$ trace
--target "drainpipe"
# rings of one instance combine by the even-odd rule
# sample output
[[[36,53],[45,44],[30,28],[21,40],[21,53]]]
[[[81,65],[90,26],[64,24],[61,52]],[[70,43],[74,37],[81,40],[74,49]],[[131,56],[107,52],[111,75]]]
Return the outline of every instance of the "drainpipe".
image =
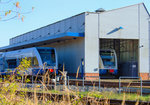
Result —
[[[140,71],[141,73],[140,66],[140,49],[141,51],[140,47],[141,49],[140,36],[140,4],[138,4],[138,35],[139,43],[138,56],[139,56],[138,59],[138,76],[140,76]]]
[[[149,79],[150,77],[150,17],[148,20],[148,29],[149,41]]]
[[[98,72],[99,74],[99,70],[100,68],[99,66],[100,62],[100,58],[99,60],[100,56],[99,58],[100,54],[100,37],[99,39],[100,35],[100,11],[98,14],[98,55],[99,53],[98,58]],[[100,73],[99,76],[100,78]]]

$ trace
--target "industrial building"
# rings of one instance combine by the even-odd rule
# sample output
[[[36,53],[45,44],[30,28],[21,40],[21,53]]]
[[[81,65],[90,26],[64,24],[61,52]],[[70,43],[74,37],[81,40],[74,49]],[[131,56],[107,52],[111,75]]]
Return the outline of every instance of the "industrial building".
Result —
[[[117,56],[120,73],[121,76],[140,76],[144,79],[149,79],[150,75],[150,16],[144,4],[140,2],[140,4],[133,5],[117,9],[106,11],[102,9],[98,10],[94,12],[85,12],[65,19],[49,25],[40,28],[24,34],[15,37],[10,39],[10,46],[0,47],[0,52],[4,52],[9,51],[38,46],[51,47],[55,47],[57,52],[58,59],[58,63],[62,65],[63,64],[65,65],[65,69],[68,73],[69,76],[75,76],[77,72],[78,67],[84,69],[84,76],[99,76],[99,49],[115,49]],[[83,72],[81,69],[79,73]]]

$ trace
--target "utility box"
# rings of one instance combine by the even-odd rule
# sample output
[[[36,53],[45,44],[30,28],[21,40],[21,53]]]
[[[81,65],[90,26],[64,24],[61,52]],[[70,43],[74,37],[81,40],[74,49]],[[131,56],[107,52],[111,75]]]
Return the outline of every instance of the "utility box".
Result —
[[[138,63],[135,61],[128,61],[130,62],[121,63],[120,66],[120,71],[119,72],[120,76],[124,76],[133,77],[138,77]]]

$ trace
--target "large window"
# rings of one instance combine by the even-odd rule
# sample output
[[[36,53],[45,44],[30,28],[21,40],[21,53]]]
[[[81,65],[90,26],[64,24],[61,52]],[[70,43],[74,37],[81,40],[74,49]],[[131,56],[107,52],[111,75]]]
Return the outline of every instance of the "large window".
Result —
[[[105,65],[103,66],[110,67],[115,66],[115,55],[113,51],[100,51],[100,55],[103,63]]]
[[[38,49],[40,55],[42,60],[42,62],[47,64],[47,66],[55,66],[56,63],[55,58],[55,50],[53,49]]]

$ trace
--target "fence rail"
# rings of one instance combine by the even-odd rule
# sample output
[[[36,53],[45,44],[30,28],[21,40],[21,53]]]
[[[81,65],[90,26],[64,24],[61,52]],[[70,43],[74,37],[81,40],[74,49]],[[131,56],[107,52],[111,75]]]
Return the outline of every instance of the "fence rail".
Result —
[[[143,91],[142,86],[142,78],[140,77],[129,77],[121,76],[123,77],[119,77],[119,93],[121,93],[121,79],[140,79],[140,93],[142,97],[142,89]]]
[[[33,76],[29,78],[31,79],[30,83],[24,84],[25,82],[25,78],[23,75],[20,81],[22,87],[25,87],[26,86],[34,88],[35,87],[38,85],[43,88],[45,87],[39,82],[41,81],[43,82],[45,86],[50,88],[51,89],[55,89],[60,86],[61,87],[65,85],[65,86],[69,88],[67,89],[72,89],[72,86],[74,89],[74,87],[78,88],[77,87],[76,83],[78,83],[79,88],[83,91],[85,91],[85,89],[88,89],[89,91],[89,86],[92,90],[93,89],[95,88],[90,86],[96,86],[96,88],[99,92],[100,91],[104,89],[102,87],[106,86],[107,88],[107,85],[111,85],[113,87],[119,88],[118,92],[121,93],[121,92],[124,88],[127,89],[128,84],[131,83],[131,85],[130,86],[140,86],[140,91],[140,92],[141,97],[144,93],[145,95],[145,88],[143,91],[143,86],[145,86],[144,83],[148,83],[145,85],[148,86],[150,85],[146,85],[149,83],[150,83],[149,81],[142,82],[142,78],[140,77],[119,77],[119,81],[118,79],[117,82],[110,82],[104,81],[106,82],[102,81],[102,79],[98,76],[84,76],[83,79],[70,79],[69,76],[57,76],[53,79],[52,80],[51,78],[49,83],[46,78],[46,81],[44,76],[38,76],[38,77],[40,81],[36,80],[37,79]],[[134,89],[134,87],[131,87],[128,89],[133,91],[135,91],[131,89]],[[138,79],[139,80],[134,80],[133,82],[133,79]],[[139,89],[139,88],[137,88],[135,87],[137,89]],[[129,80],[131,80],[132,78],[132,81]],[[149,89],[148,91],[150,91]]]

